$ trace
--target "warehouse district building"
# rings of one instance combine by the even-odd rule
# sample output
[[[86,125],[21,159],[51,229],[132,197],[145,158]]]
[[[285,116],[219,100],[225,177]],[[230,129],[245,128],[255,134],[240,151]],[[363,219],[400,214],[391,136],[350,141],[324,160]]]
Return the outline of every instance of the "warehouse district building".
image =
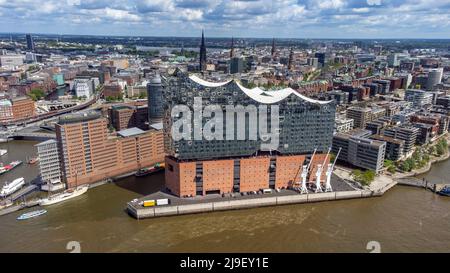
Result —
[[[107,126],[108,124],[107,119],[102,117],[98,112],[93,111],[91,112],[66,115],[60,118],[56,125],[56,132],[61,171],[63,179],[68,188],[83,184],[91,184],[112,177],[129,173],[141,168],[150,166],[156,163],[164,161],[164,154],[162,130],[153,130],[146,131],[136,128],[132,128],[118,131],[116,135],[110,135]]]
[[[328,164],[330,158],[327,153],[332,143],[335,114],[335,105],[333,101],[316,101],[301,95],[291,88],[271,91],[265,91],[258,88],[249,89],[234,80],[218,83],[208,82],[194,75],[190,76],[178,70],[172,75],[163,79],[165,99],[164,131],[166,154],[166,188],[174,194],[182,197],[204,195],[216,193],[246,192],[269,188],[287,188],[300,181],[301,166],[312,161],[307,181],[315,181],[317,165]],[[226,126],[232,123],[226,120],[226,105],[256,106],[267,105],[268,111],[272,105],[279,105],[279,145],[274,149],[262,149],[262,145],[268,141],[259,139],[229,140],[225,136]],[[219,105],[225,118],[223,125],[224,140],[189,140],[185,139],[173,140],[171,128],[180,117],[172,117],[171,112],[176,105],[186,105],[193,113],[194,98],[201,97],[204,105]],[[248,137],[250,128],[249,113],[245,113],[246,117],[245,130]],[[322,172],[321,181],[325,180],[326,166]],[[267,114],[267,124],[271,124],[271,115]],[[237,118],[235,114],[233,125],[237,129]],[[204,126],[208,119],[202,118],[201,122]],[[317,151],[311,161],[313,151]],[[194,119],[190,127],[194,128]]]

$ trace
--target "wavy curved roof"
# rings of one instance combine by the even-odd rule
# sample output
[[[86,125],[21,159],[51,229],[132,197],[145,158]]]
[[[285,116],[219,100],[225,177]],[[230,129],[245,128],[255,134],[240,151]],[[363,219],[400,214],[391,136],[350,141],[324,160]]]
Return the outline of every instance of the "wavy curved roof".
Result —
[[[248,96],[259,103],[270,104],[276,103],[281,101],[293,94],[305,101],[312,103],[321,104],[327,104],[332,101],[321,101],[309,98],[299,93],[291,88],[286,88],[273,91],[267,91],[257,87],[250,89],[246,88],[236,81],[232,80],[221,82],[210,82],[202,79],[195,75],[192,75],[188,77],[196,83],[206,87],[219,87],[233,82]]]

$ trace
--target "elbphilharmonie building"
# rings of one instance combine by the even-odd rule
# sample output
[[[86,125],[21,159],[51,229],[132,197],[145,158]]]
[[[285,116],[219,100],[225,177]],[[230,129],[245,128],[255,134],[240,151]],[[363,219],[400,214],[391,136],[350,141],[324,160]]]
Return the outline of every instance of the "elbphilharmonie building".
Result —
[[[298,174],[302,165],[310,161],[313,151],[318,151],[311,162],[312,170],[308,180],[314,180],[314,169],[317,164],[329,163],[326,154],[332,142],[335,112],[335,105],[333,101],[318,101],[304,96],[290,88],[275,90],[263,90],[257,87],[250,89],[245,87],[236,80],[230,80],[222,82],[209,82],[195,75],[191,75],[177,70],[174,74],[163,79],[165,108],[164,122],[166,157],[166,187],[174,194],[180,196],[192,196],[219,193],[254,191],[267,188],[287,188],[299,179]],[[214,137],[208,137],[207,132],[212,132]],[[178,137],[173,134],[180,134],[184,137]]]

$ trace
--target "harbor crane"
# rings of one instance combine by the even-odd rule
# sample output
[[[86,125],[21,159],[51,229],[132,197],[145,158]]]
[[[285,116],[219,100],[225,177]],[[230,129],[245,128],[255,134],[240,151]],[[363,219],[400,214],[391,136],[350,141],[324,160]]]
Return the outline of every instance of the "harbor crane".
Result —
[[[311,166],[313,159],[317,150],[318,149],[314,149],[314,151],[310,161],[308,165],[304,165],[301,167],[303,167],[301,176],[302,180],[300,191],[301,194],[307,194],[308,192],[308,190],[306,186],[306,182],[307,176],[309,172],[309,170]]]
[[[341,148],[339,148],[339,150],[335,158],[333,163],[328,164],[328,167],[326,173],[326,179],[325,192],[332,192],[333,190],[331,184],[331,176],[335,165],[339,155],[341,151]]]
[[[321,177],[323,169],[323,165],[324,166],[327,159],[331,150],[331,148],[329,148],[327,154],[324,159],[323,163],[317,165],[316,176],[316,186],[315,193],[323,192],[323,190],[321,184]]]

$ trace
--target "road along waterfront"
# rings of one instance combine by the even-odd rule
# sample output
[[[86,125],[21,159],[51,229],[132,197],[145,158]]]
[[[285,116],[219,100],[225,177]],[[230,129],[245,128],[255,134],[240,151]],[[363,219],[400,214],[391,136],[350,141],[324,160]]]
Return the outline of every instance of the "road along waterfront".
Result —
[[[368,241],[378,241],[381,245],[381,252],[450,252],[450,198],[439,196],[422,189],[398,186],[384,194],[382,197],[258,208],[148,219],[137,221],[126,214],[126,202],[158,191],[164,183],[164,173],[159,173],[142,178],[130,177],[91,189],[84,195],[71,201],[47,207],[48,213],[40,217],[24,221],[16,221],[16,217],[27,210],[2,216],[0,224],[0,252],[68,252],[66,246],[69,241],[80,241],[82,252],[215,252],[370,252],[366,248]],[[24,160],[33,148],[34,142],[25,142],[16,141],[0,145],[3,150],[8,144],[9,156],[14,155],[14,159]],[[425,174],[430,181],[440,182],[450,176],[450,160],[433,165],[429,173]],[[28,180],[38,173],[36,165],[32,166],[25,164],[6,175],[13,177],[26,176]],[[5,182],[6,176],[0,176],[0,183]]]

